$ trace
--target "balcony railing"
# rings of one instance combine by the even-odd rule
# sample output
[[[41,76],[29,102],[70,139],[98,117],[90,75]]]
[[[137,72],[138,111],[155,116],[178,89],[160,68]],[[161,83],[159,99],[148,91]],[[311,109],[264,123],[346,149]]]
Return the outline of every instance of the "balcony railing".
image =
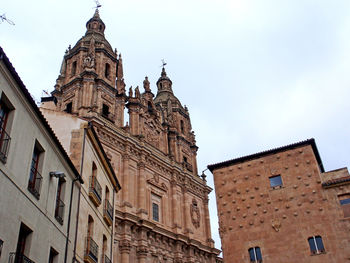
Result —
[[[85,261],[90,262],[98,262],[98,246],[95,242],[91,237],[87,237],[86,242],[85,260]]]
[[[55,217],[60,224],[63,224],[64,211],[65,205],[63,201],[59,199],[57,199],[56,204],[55,213]]]
[[[7,155],[8,155],[8,151],[11,139],[11,138],[1,126],[0,128],[0,160],[4,163],[6,163]]]
[[[40,196],[40,192],[42,177],[38,171],[33,166],[30,171],[30,176],[28,185],[28,189],[38,200]]]
[[[35,263],[35,262],[31,260],[27,257],[22,254],[13,252],[9,254],[9,263]]]
[[[102,259],[102,263],[111,263],[111,261],[108,257],[107,255],[104,255]]]
[[[102,189],[96,177],[95,176],[91,176],[90,178],[90,182],[89,195],[92,200],[95,204],[97,206],[99,206],[101,204],[102,190]]]
[[[107,199],[104,202],[104,215],[109,222],[110,224],[110,226],[113,221],[113,207]]]

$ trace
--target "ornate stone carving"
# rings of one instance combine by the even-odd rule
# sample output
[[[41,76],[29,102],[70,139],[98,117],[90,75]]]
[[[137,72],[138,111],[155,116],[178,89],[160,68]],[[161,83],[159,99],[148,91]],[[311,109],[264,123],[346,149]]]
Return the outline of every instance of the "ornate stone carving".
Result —
[[[163,183],[159,182],[159,175],[155,173],[153,178],[147,180],[147,184],[148,183],[164,191],[165,192],[169,191],[168,190],[168,187]]]
[[[143,245],[139,246],[137,248],[137,253],[138,257],[143,257],[141,256],[145,257],[147,256],[149,251],[147,247]]]
[[[190,207],[190,212],[192,223],[196,228],[199,228],[200,226],[200,213],[198,205],[196,200],[194,198]]]
[[[124,252],[125,253],[130,253],[131,248],[131,244],[130,241],[126,240],[121,240],[119,243],[119,248],[122,253]]]

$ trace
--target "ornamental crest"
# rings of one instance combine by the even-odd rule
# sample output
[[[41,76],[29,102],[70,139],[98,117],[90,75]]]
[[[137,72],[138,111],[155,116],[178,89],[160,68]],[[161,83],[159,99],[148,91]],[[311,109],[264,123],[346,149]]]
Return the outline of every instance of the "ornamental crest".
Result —
[[[200,226],[200,213],[198,205],[196,200],[194,198],[190,207],[190,212],[192,223],[196,228],[199,228]]]

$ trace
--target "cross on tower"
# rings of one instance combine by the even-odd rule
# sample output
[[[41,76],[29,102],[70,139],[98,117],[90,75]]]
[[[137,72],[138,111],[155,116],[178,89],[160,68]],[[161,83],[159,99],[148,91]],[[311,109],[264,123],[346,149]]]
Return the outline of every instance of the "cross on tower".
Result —
[[[102,5],[100,4],[98,0],[95,0],[96,6],[95,8],[98,10]]]
[[[163,67],[167,65],[167,64],[164,59],[160,60],[162,61],[162,66],[161,67],[165,68]]]

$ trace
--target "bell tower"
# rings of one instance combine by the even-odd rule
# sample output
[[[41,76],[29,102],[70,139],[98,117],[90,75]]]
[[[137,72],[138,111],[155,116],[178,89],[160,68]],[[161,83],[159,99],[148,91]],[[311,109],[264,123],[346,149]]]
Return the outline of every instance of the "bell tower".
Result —
[[[118,57],[117,50],[113,50],[110,44],[106,39],[104,33],[106,27],[100,16],[97,8],[91,19],[86,22],[86,34],[77,42],[73,48],[69,47],[66,51],[63,59],[60,74],[56,82],[55,89],[52,94],[57,100],[57,105],[58,109],[88,119],[96,115],[100,116],[121,127],[124,122],[125,86],[123,75],[122,59],[120,53]]]

